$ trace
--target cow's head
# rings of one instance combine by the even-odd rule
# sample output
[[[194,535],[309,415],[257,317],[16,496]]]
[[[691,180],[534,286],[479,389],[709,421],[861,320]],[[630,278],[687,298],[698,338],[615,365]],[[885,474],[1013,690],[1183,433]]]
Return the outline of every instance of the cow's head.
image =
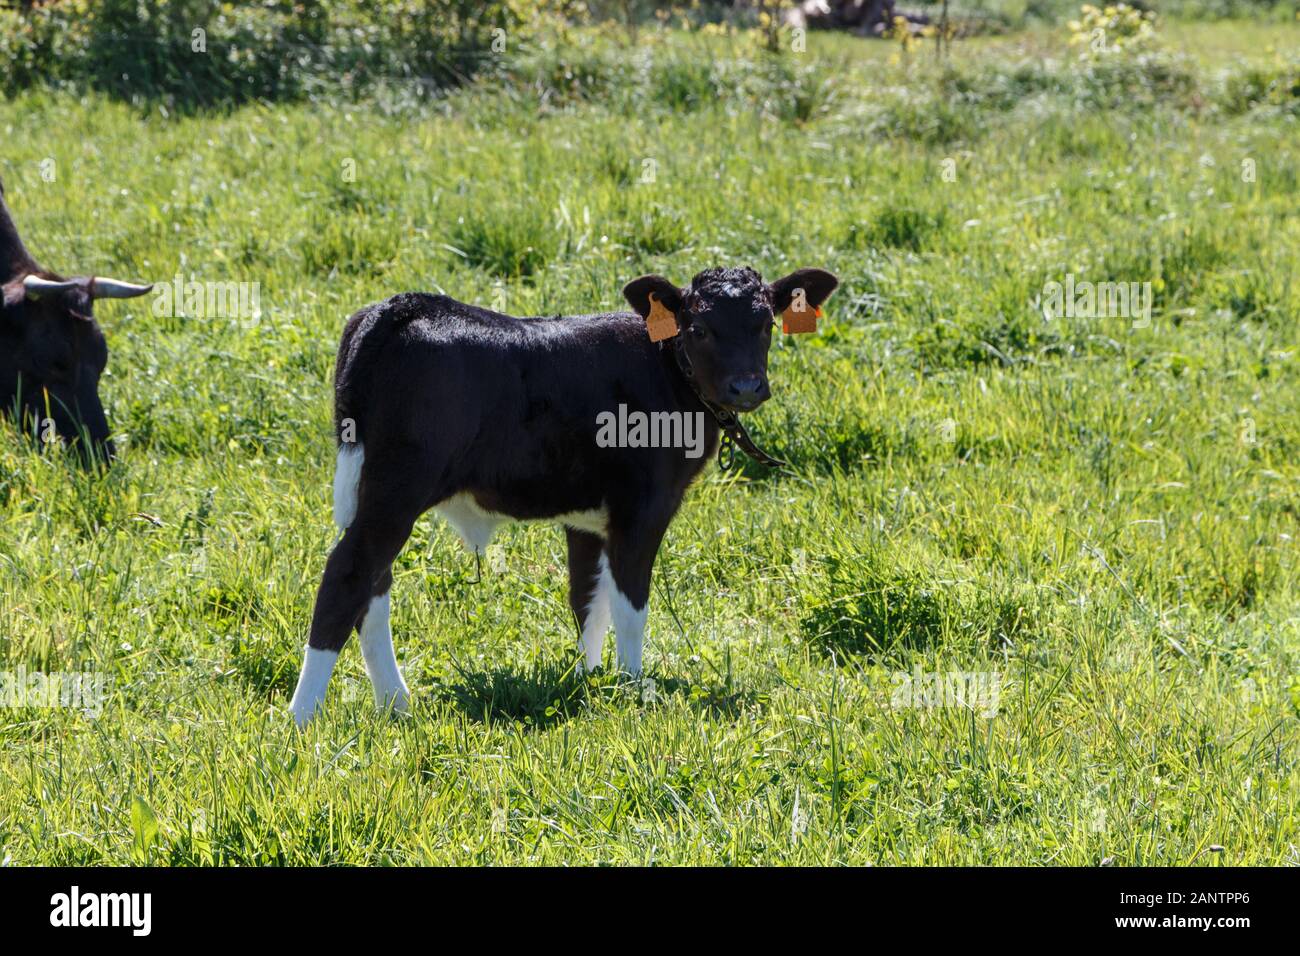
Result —
[[[756,271],[746,268],[713,268],[696,274],[689,286],[681,289],[660,275],[647,275],[632,281],[624,289],[625,298],[640,315],[648,317],[656,301],[672,313],[677,325],[676,347],[681,349],[697,390],[706,401],[734,412],[751,411],[771,396],[766,370],[774,316],[785,311],[796,298],[810,309],[818,309],[839,283],[835,276],[821,269],[801,269],[771,283],[765,283]]]
[[[93,301],[100,298],[128,298],[146,294],[152,287],[87,276],[66,279],[39,266],[27,252],[10,217],[0,186],[0,406],[5,414],[15,413],[22,427],[35,429],[42,437],[53,433],[76,449],[84,462],[108,460],[114,452],[105,413],[96,388],[108,357],[105,339],[93,316]]]

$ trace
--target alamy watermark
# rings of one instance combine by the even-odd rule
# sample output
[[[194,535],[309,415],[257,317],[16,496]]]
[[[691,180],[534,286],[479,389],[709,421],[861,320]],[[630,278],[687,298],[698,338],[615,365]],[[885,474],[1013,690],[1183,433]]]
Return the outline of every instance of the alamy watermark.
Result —
[[[149,936],[151,931],[152,895],[147,892],[82,892],[78,885],[73,885],[67,893],[55,893],[50,899],[51,910],[49,920],[51,927],[62,928],[90,927],[94,928],[113,927],[129,928],[136,937]]]
[[[1049,320],[1063,318],[1120,318],[1131,319],[1133,329],[1150,327],[1153,300],[1152,282],[1125,282],[1076,280],[1073,273],[1067,273],[1064,283],[1053,280],[1045,283],[1042,292],[1042,310]]]
[[[995,717],[999,708],[1001,688],[1001,674],[996,671],[986,671],[927,673],[917,663],[911,672],[896,672],[892,677],[896,684],[891,697],[891,706],[895,709],[918,708],[960,707],[974,710],[986,718]]]
[[[87,717],[96,718],[101,716],[111,683],[111,675],[90,670],[48,673],[40,671],[29,671],[21,664],[16,671],[0,671],[0,707],[9,708],[80,709]]]
[[[188,280],[179,272],[171,282],[156,283],[154,290],[153,315],[159,318],[224,319],[236,320],[245,328],[253,328],[259,324],[262,315],[260,282],[212,281],[200,281],[191,276]]]
[[[629,411],[626,404],[619,404],[617,413],[610,411],[600,412],[596,418],[597,431],[596,442],[600,448],[681,448],[685,450],[685,457],[693,459],[703,456],[705,443],[705,421],[703,412],[660,411],[656,412]]]

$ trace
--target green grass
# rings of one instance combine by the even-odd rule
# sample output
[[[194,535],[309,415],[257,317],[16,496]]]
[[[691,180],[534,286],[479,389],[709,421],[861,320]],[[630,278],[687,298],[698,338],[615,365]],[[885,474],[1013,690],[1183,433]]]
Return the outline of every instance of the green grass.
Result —
[[[261,282],[262,322],[154,318],[147,299],[99,307],[113,353],[102,391],[125,454],[110,476],[95,478],[0,431],[0,670],[102,670],[113,693],[98,720],[65,709],[0,709],[0,858],[23,864],[723,863],[1276,864],[1300,860],[1300,387],[1296,103],[1283,83],[1300,29],[1231,23],[1168,30],[1169,57],[1088,71],[1073,62],[1058,31],[958,44],[951,70],[936,70],[930,49],[891,65],[888,44],[814,35],[808,56],[766,65],[742,43],[676,36],[632,55],[593,44],[562,88],[549,81],[563,55],[418,108],[278,106],[180,118],[100,99],[34,92],[0,105],[7,195],[31,248],[52,267],[136,278]],[[565,596],[563,536],[549,525],[503,530],[507,573],[483,575],[436,520],[422,520],[396,567],[393,632],[417,706],[404,721],[376,714],[355,644],[345,650],[323,718],[299,735],[285,712],[330,543],[331,362],[345,316],[402,289],[432,289],[524,314],[615,308],[625,280],[651,270],[679,278],[713,263],[752,264],[770,277],[801,265],[829,267],[843,278],[818,335],[774,343],[774,399],[751,419],[758,441],[792,462],[792,474],[705,472],[670,531],[656,568],[644,687],[570,676],[578,652]],[[1044,319],[1034,298],[1063,275],[1154,283],[1152,327],[1117,320]],[[893,707],[898,673],[999,672],[1003,695],[993,718],[964,707]]]

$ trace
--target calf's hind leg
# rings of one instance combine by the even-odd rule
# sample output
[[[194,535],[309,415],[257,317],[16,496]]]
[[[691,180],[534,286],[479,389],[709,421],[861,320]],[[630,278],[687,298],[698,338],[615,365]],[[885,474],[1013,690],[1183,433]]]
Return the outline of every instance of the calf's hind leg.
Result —
[[[298,726],[305,725],[321,705],[339,653],[353,629],[359,627],[367,671],[379,701],[403,709],[410,700],[394,656],[388,618],[391,565],[404,544],[424,506],[408,493],[363,480],[355,518],[329,557],[318,592],[302,672],[289,708]]]
[[[391,707],[395,712],[406,713],[409,708],[409,692],[396,662],[390,624],[392,570],[386,570],[375,590],[377,594],[369,600],[359,631],[359,640],[367,673],[372,685],[376,703],[380,708]]]

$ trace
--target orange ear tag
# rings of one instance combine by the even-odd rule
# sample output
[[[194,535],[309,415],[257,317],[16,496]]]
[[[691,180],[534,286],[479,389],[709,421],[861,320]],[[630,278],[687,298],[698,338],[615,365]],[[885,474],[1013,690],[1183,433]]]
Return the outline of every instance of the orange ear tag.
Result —
[[[676,336],[678,332],[678,327],[674,314],[658,300],[654,293],[649,293],[651,308],[646,320],[649,337],[652,342],[658,342]]]
[[[816,320],[823,315],[820,307],[809,308],[805,302],[803,311],[795,312],[793,302],[782,314],[782,331],[787,334],[812,333],[816,332]]]

